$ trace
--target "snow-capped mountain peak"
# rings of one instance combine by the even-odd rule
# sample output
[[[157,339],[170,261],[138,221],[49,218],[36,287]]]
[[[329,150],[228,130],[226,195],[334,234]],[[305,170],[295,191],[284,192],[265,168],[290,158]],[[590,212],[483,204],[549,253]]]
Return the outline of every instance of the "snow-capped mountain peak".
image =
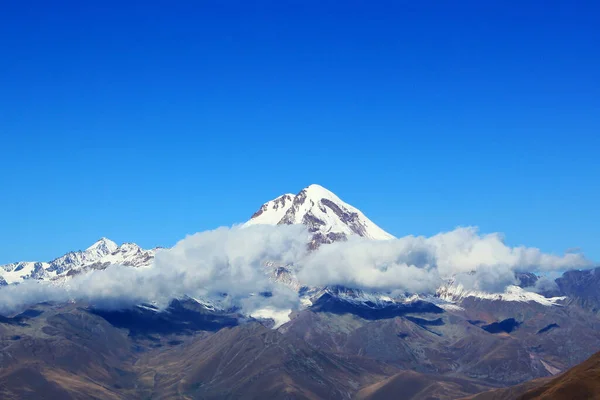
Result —
[[[286,194],[264,204],[245,225],[264,224],[274,225],[281,224],[305,224],[313,235],[311,246],[316,247],[324,243],[329,243],[340,240],[345,240],[349,236],[355,235],[375,240],[385,240],[395,238],[391,234],[387,233],[366,217],[361,211],[345,202],[332,192],[318,184],[313,184],[300,191],[297,195]]]
[[[119,247],[116,243],[111,240],[107,238],[103,237],[97,241],[85,250],[85,253],[87,253],[91,256],[99,256],[101,257],[105,255],[113,253]]]
[[[66,271],[83,266],[84,265],[92,264],[99,261],[104,257],[113,253],[118,249],[116,243],[106,238],[101,238],[93,244],[83,251],[72,251],[50,262],[50,265],[47,269],[48,272],[54,272],[59,275]]]

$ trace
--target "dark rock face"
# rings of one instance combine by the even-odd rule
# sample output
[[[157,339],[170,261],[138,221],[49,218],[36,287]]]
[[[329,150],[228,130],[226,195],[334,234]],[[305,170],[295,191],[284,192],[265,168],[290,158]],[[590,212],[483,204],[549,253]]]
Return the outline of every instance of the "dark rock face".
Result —
[[[302,220],[302,224],[308,227],[308,231],[312,233],[317,232],[321,227],[325,225],[325,222],[319,219],[310,213],[308,213],[303,216]]]
[[[0,323],[17,326],[30,326],[29,320],[37,317],[42,314],[42,311],[33,309],[29,309],[15,316],[11,317],[0,316]]]
[[[410,316],[406,316],[405,318],[414,323],[421,326],[440,326],[444,325],[444,321],[440,318],[434,319],[436,320],[431,320],[415,317]]]
[[[103,318],[114,326],[128,329],[131,336],[147,336],[155,334],[191,334],[197,331],[216,331],[225,327],[230,327],[238,325],[238,318],[234,315],[226,315],[213,312],[192,301],[173,300],[168,309],[163,312],[159,312],[143,307],[114,311],[95,309],[89,310],[94,314]]]
[[[559,328],[559,325],[555,323],[553,323],[546,326],[538,331],[537,334],[541,334],[549,331],[555,328]]]
[[[477,326],[481,326],[479,325],[485,324],[485,321],[479,320],[467,320],[467,322],[471,324]]]
[[[273,210],[278,210],[280,208],[284,208],[288,203],[293,201],[291,196],[287,195],[282,195],[273,201],[270,205],[271,206]],[[251,219],[259,216],[265,212],[268,211],[269,205],[269,203],[265,203],[267,204],[263,204],[259,210],[252,215]]]
[[[261,208],[252,215],[251,218],[255,218],[259,216],[268,209],[266,204],[262,206],[261,207]]]
[[[516,277],[518,281],[518,286],[523,287],[521,288],[534,287],[539,278],[538,276],[532,273],[515,273]]]
[[[482,326],[482,329],[490,333],[496,334],[497,333],[510,333],[521,325],[521,322],[516,321],[514,318],[509,318],[502,321]]]
[[[47,269],[48,272],[56,272],[57,274],[61,274],[67,270],[69,265],[76,264],[77,262],[76,254],[74,252],[70,252],[64,256],[59,259],[52,261]]]
[[[347,236],[343,233],[330,232],[326,234],[326,235],[320,232],[318,232],[313,235],[311,240],[308,245],[309,250],[316,250],[320,245],[325,244],[329,244],[334,242],[347,241]]]
[[[34,279],[43,279],[48,277],[48,273],[47,272],[43,267],[42,263],[37,262],[34,266],[34,268],[31,274],[31,278]]]
[[[583,308],[596,313],[600,313],[600,267],[594,269],[581,271],[579,270],[568,271],[555,281],[562,295],[568,296],[568,301],[574,303]]]
[[[420,301],[404,304],[394,303],[384,306],[369,305],[362,303],[349,302],[341,299],[326,292],[312,305],[311,310],[318,312],[326,312],[336,314],[352,314],[368,320],[376,320],[393,318],[411,313],[434,313],[439,314],[445,312],[441,308],[431,303]]]
[[[303,205],[307,198],[307,195],[305,189],[295,196],[294,201],[293,199],[292,205],[288,210],[284,216],[279,222],[278,224],[285,224],[289,225],[294,223],[296,213],[301,205]]]
[[[360,236],[365,236],[365,228],[360,222],[358,214],[353,212],[347,212],[343,211],[340,207],[333,202],[327,199],[321,199],[321,203],[332,210],[333,213],[337,215],[340,220],[350,227],[353,232]]]

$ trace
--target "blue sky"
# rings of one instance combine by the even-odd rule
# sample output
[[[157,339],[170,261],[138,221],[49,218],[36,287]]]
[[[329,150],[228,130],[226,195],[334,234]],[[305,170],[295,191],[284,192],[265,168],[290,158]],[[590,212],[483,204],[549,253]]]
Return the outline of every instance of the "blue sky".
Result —
[[[20,260],[47,260],[71,250],[84,248],[103,235],[118,242],[134,241],[145,247],[172,245],[187,234],[244,221],[264,202],[285,192],[296,192],[313,182],[327,187],[394,235],[430,235],[462,225],[477,225],[485,232],[505,232],[508,244],[534,246],[553,253],[580,246],[590,258],[600,259],[600,188],[600,51],[600,6],[590,1],[460,2],[348,2],[310,1],[248,1],[118,2],[5,2],[0,13],[0,156],[0,264]]]

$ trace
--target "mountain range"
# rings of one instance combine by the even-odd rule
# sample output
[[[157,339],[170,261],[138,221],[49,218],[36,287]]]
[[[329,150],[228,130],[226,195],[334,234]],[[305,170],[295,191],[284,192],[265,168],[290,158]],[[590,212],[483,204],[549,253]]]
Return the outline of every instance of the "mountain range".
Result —
[[[119,246],[108,238],[101,238],[85,250],[72,251],[49,262],[31,262],[23,261],[0,266],[0,284],[9,284],[20,283],[28,279],[47,280],[56,280],[70,276],[93,269],[104,269],[111,265],[122,265],[134,267],[149,267],[158,248],[145,250],[134,243],[125,243]]]
[[[0,393],[3,398],[21,398],[29,393],[45,393],[51,398],[341,398],[368,398],[447,399],[463,397],[533,380],[550,378],[585,360],[600,348],[600,269],[566,271],[548,291],[532,290],[539,276],[521,271],[515,278],[518,283],[499,293],[466,289],[449,278],[433,293],[391,293],[337,285],[312,286],[302,283],[294,266],[265,260],[265,274],[299,294],[302,306],[283,315],[263,311],[246,316],[240,309],[222,306],[217,300],[183,297],[173,299],[166,311],[144,303],[130,309],[100,309],[85,301],[32,304],[22,313],[0,317]],[[285,194],[262,205],[241,228],[259,225],[306,225],[310,236],[306,245],[311,251],[356,237],[379,241],[395,239],[360,212],[320,185],[310,185],[295,195]],[[134,268],[151,268],[158,248],[145,250],[130,242],[119,246],[104,237],[85,250],[68,253],[49,262],[18,262],[0,267],[0,278],[5,286],[35,281],[67,284],[73,276],[118,265]]]

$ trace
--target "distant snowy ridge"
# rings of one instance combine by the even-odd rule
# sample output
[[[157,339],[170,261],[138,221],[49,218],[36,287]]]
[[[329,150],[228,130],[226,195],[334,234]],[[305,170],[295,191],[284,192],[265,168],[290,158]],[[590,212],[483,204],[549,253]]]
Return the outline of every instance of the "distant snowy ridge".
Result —
[[[133,243],[125,243],[119,246],[108,238],[101,238],[85,250],[70,252],[49,262],[18,262],[0,266],[0,286],[3,281],[7,284],[20,283],[27,279],[52,280],[72,275],[90,269],[103,269],[109,266],[118,264],[136,267],[143,267],[150,266],[154,257],[156,249],[145,250]]]
[[[370,220],[359,210],[343,201],[332,192],[317,184],[313,184],[300,191],[297,195],[285,194],[262,205],[259,209],[244,226],[260,224],[274,225],[293,224],[304,224],[312,234],[311,247],[316,248],[322,244],[343,240],[350,236],[354,235],[374,240],[384,240],[393,239],[394,236],[386,232]]]
[[[469,298],[496,301],[523,302],[535,302],[547,306],[560,305],[560,302],[566,299],[566,297],[556,297],[548,298],[534,292],[528,291],[518,286],[512,285],[508,286],[503,293],[491,293],[480,291],[465,289],[462,285],[450,284],[446,284],[437,289],[436,296],[446,301],[454,303],[459,303],[463,300]]]
[[[393,293],[370,291],[359,289],[339,286],[317,287],[305,286],[296,276],[297,268],[292,265],[281,265],[274,263],[266,263],[265,272],[272,281],[280,283],[301,294],[300,300],[303,307],[311,306],[313,300],[327,293],[349,303],[361,303],[376,307],[382,307],[394,303],[405,304],[419,300],[432,303],[448,311],[462,310],[461,304],[464,300],[469,298],[488,301],[519,302],[527,303],[532,302],[547,306],[560,306],[567,297],[546,297],[540,294],[526,290],[518,286],[508,286],[503,293],[495,293],[465,289],[461,284],[456,284],[451,280],[439,287],[435,293],[428,294],[406,293]]]

